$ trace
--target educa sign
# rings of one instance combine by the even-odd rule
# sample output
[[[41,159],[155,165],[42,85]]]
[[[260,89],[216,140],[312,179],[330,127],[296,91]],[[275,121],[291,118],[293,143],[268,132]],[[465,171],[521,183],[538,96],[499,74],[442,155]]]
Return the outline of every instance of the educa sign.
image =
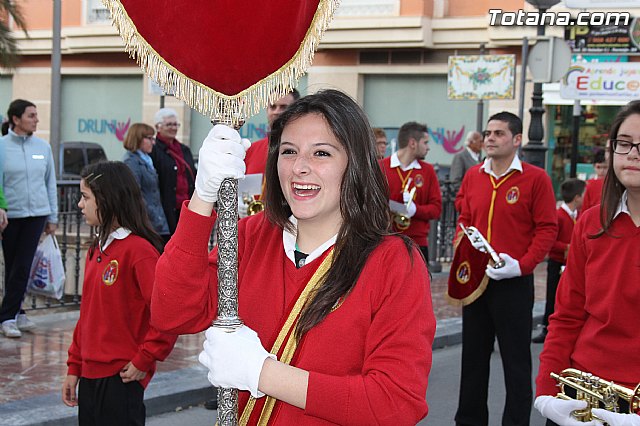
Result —
[[[560,86],[560,94],[563,99],[615,100],[636,99],[640,96],[640,67],[638,63],[584,63],[572,65],[561,81]]]

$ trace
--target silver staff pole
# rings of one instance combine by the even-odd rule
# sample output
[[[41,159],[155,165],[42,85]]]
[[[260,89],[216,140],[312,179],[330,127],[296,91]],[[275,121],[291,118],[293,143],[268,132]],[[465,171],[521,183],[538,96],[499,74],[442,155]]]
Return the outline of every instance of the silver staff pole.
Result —
[[[231,332],[244,324],[238,314],[238,181],[234,179],[223,179],[218,193],[217,210],[218,221],[217,230],[218,262],[218,316],[213,322],[213,326]],[[238,422],[238,390],[229,388],[218,388],[218,419],[217,424],[221,426],[236,426]]]

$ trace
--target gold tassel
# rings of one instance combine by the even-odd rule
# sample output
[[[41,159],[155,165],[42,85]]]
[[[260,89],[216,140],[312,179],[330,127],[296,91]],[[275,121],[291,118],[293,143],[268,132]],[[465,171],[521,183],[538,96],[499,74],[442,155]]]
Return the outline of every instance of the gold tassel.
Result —
[[[134,59],[147,75],[161,87],[165,93],[169,93],[185,102],[191,107],[214,120],[235,126],[250,117],[293,90],[299,78],[305,74],[311,65],[316,50],[324,33],[329,25],[333,15],[339,5],[339,0],[320,0],[311,24],[295,55],[284,65],[272,74],[239,93],[231,96],[220,93],[184,75],[161,57],[137,31],[137,29],[119,0],[102,0],[103,4],[109,9],[112,21],[124,42],[126,52]]]

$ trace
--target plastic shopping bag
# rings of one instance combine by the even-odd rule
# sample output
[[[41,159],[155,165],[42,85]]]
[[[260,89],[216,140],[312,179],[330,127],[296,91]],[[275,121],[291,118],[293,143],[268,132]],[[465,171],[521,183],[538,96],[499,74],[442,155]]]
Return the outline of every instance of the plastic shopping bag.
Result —
[[[64,291],[65,275],[61,254],[56,240],[53,235],[48,234],[38,245],[32,264],[27,287],[27,291],[32,294],[41,295],[57,299],[61,299]]]

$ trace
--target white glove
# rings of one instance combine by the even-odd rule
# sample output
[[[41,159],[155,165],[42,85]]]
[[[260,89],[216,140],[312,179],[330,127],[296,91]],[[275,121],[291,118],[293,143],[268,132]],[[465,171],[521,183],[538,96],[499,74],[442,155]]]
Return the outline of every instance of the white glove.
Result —
[[[417,208],[416,204],[412,201],[411,200],[407,206],[407,216],[410,218],[414,216],[416,214]]]
[[[616,413],[602,409],[596,408],[591,410],[592,414],[605,421],[610,426],[640,426],[640,416],[636,414],[630,414]],[[598,425],[602,425],[603,423],[596,420]]]
[[[247,139],[241,139],[237,131],[227,126],[219,124],[214,126],[205,139],[199,151],[199,162],[195,185],[195,189],[199,197],[204,201],[213,203],[217,201],[218,191],[222,182],[225,178],[240,179],[244,178],[246,167],[243,160],[250,143]]]
[[[570,414],[576,410],[585,409],[587,406],[587,402],[579,400],[563,400],[547,395],[540,396],[535,399],[534,406],[544,417],[556,423],[561,426],[598,426],[597,421],[581,422]]]
[[[411,200],[413,201],[412,199],[412,195],[410,192],[406,191],[404,191],[403,194],[403,203],[406,204]]]
[[[521,276],[521,270],[518,261],[509,255],[505,253],[500,253],[499,257],[505,261],[505,265],[501,268],[495,268],[488,264],[486,270],[486,275],[495,280],[501,280]]]
[[[244,201],[244,197],[239,195],[238,200],[238,214],[240,219],[244,218],[248,216],[248,206]]]
[[[264,349],[256,332],[246,326],[242,326],[234,332],[227,332],[222,328],[211,327],[205,332],[206,339],[203,345],[204,350],[199,354],[199,362],[209,369],[208,379],[214,387],[231,388],[250,391],[252,396],[256,398],[264,397],[264,393],[258,391],[259,378],[264,362],[268,357],[277,360],[275,355],[271,354]]]
[[[469,239],[471,243],[471,244],[475,249],[480,251],[484,253],[486,253],[486,249],[480,232],[476,229],[470,234]]]

